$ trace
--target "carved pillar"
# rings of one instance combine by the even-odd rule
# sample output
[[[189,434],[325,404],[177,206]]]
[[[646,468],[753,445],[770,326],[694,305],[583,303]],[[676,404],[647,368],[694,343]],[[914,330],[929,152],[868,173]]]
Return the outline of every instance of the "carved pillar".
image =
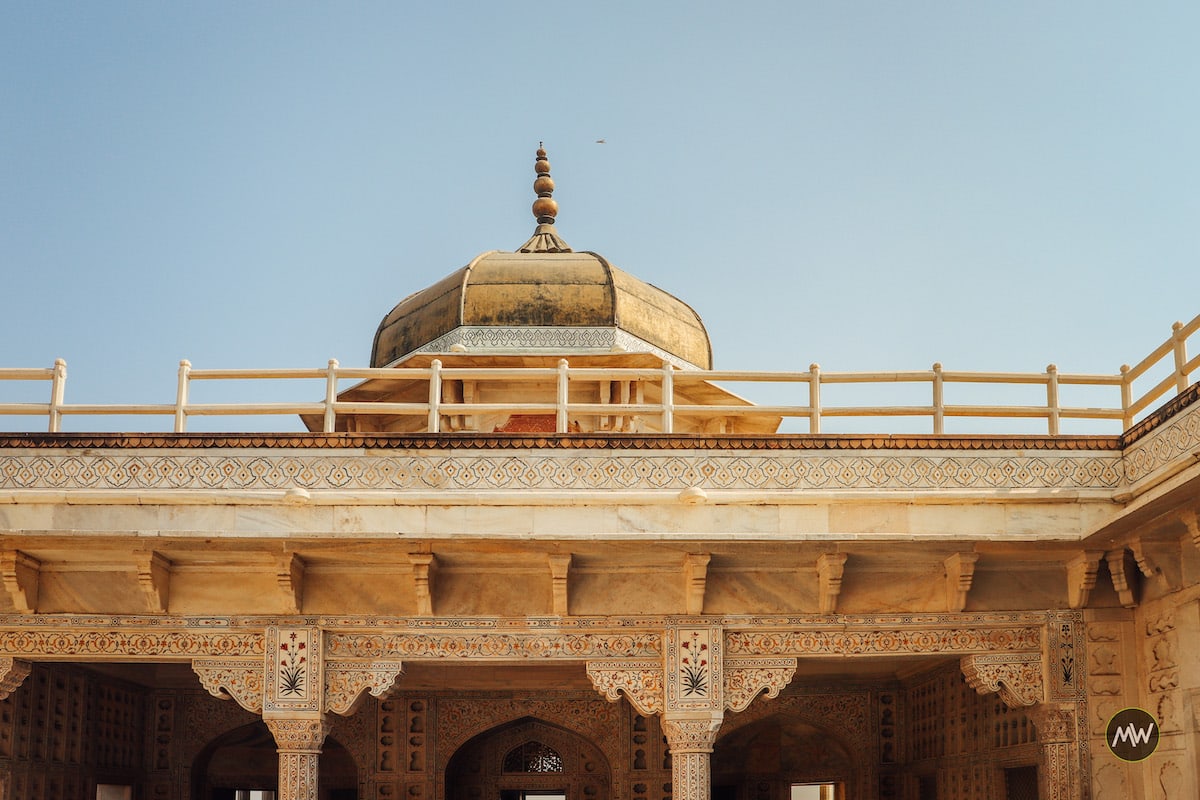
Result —
[[[717,733],[724,717],[720,712],[707,714],[683,716],[670,714],[664,715],[662,723],[671,756],[673,797],[679,800],[708,800],[711,796],[711,771],[710,758]]]
[[[1076,743],[1076,733],[1077,729],[1074,711],[1071,705],[1038,704],[1026,712],[1036,729],[1042,749],[1042,768],[1039,772],[1039,796],[1045,800],[1080,800],[1082,783],[1078,770],[1079,761]]]
[[[329,731],[329,725],[322,714],[319,719],[276,719],[268,718],[264,720],[276,741],[279,757],[278,800],[318,800],[318,790],[319,780],[318,767],[322,744]]]
[[[963,657],[961,667],[968,684],[981,694],[997,692],[1008,707],[1023,710],[1035,726],[1042,749],[1042,767],[1039,771],[1039,797],[1043,800],[1081,800],[1081,783],[1079,771],[1078,727],[1075,718],[1074,703],[1050,703],[1044,701],[1047,691],[1041,654],[987,654]]]

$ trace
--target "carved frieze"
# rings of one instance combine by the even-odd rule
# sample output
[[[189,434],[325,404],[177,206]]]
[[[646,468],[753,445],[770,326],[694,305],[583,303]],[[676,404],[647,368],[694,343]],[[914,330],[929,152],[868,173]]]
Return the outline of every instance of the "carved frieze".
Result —
[[[898,448],[844,451],[773,448],[769,454],[758,454],[756,441],[730,450],[697,450],[667,441],[657,445],[663,452],[642,448],[633,452],[606,446],[601,453],[582,448],[507,450],[501,455],[449,447],[431,452],[391,452],[372,441],[375,455],[370,459],[301,447],[241,452],[228,449],[132,450],[61,453],[15,451],[6,455],[10,467],[0,472],[0,489],[249,490],[303,488],[307,490],[383,490],[388,491],[510,489],[567,490],[660,489],[680,491],[702,484],[706,489],[765,490],[820,490],[941,489],[950,484],[960,489],[1033,488],[1115,489],[1122,486],[1126,467],[1119,452],[1077,449],[940,451],[932,447],[906,451]],[[1200,415],[1191,415],[1199,430]]]
[[[1034,705],[1043,699],[1042,659],[1040,654],[1008,654],[1000,655],[982,654],[964,657],[960,663],[968,684],[979,693],[998,692],[1005,704],[1011,708]]]
[[[890,627],[887,621],[881,620],[876,627],[864,630],[828,630],[816,629],[781,631],[731,631],[726,634],[727,654],[732,655],[760,655],[799,656],[823,654],[841,655],[1004,652],[1041,651],[1041,628],[1031,625],[1018,625],[1003,628],[969,627],[959,618],[954,621],[930,620],[928,626]]]
[[[661,635],[656,632],[634,633],[519,633],[497,632],[415,633],[328,633],[327,646],[330,657],[370,659],[450,658],[455,660],[470,659],[505,659],[522,658],[545,659],[568,658],[575,659],[655,657],[661,655]]]

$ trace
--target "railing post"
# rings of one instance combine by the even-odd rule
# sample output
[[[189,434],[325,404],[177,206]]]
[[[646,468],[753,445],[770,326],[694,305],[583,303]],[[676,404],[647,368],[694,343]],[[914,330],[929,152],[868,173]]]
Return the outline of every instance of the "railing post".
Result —
[[[188,402],[191,362],[185,359],[180,361],[178,376],[174,429],[175,433],[182,433],[186,431],[186,409]]]
[[[441,374],[442,362],[438,359],[432,359],[430,366],[429,405],[428,432],[437,434],[440,430],[440,409],[442,381]]]
[[[335,431],[336,422],[334,405],[337,398],[337,371],[339,364],[338,359],[329,359],[327,367],[327,379],[323,431],[328,434]]]
[[[568,387],[568,360],[560,359],[557,365],[558,370],[556,392],[556,433],[567,433],[569,425],[567,404],[569,396]]]
[[[1047,365],[1047,397],[1048,419],[1048,434],[1056,437],[1060,432],[1059,384],[1058,379],[1057,367],[1054,363]]]
[[[1186,340],[1182,333],[1183,325],[1179,320],[1172,325],[1174,350],[1175,371],[1177,394],[1183,393],[1188,387],[1188,379],[1185,369],[1187,361]]]
[[[820,387],[821,382],[820,375],[821,369],[819,363],[810,363],[809,372],[809,380],[810,434],[819,434],[821,427],[821,410]]]
[[[944,422],[945,414],[943,365],[939,362],[935,362],[932,366],[933,375],[932,384],[933,426],[933,434],[938,435],[944,434]]]
[[[674,407],[673,384],[673,376],[674,366],[667,362],[663,368],[662,391],[662,432],[668,434],[673,433],[673,415]]]
[[[1133,420],[1133,416],[1131,412],[1132,400],[1132,379],[1128,376],[1131,368],[1127,363],[1120,366],[1121,380],[1120,388],[1121,392],[1121,406],[1123,413],[1123,418],[1122,430],[1127,432],[1132,426]]]
[[[65,383],[67,375],[65,359],[57,358],[54,363],[49,411],[49,432],[54,433],[61,432],[61,413],[60,408],[63,404],[65,393]]]

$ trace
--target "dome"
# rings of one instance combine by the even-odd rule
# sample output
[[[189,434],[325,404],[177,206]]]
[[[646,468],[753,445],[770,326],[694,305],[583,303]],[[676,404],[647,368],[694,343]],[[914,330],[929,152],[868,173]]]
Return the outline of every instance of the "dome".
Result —
[[[416,353],[456,352],[510,354],[514,353],[595,354],[613,352],[650,352],[681,368],[711,369],[711,344],[699,315],[680,299],[617,268],[595,252],[573,252],[558,235],[553,222],[558,207],[550,196],[553,186],[544,149],[537,150],[534,213],[539,223],[532,238],[515,252],[488,251],[431,286],[404,299],[385,316],[376,333],[371,358],[372,367],[390,366]]]

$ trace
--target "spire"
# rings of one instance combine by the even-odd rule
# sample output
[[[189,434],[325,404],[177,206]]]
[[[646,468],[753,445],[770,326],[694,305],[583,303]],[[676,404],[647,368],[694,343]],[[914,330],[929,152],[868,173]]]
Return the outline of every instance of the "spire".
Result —
[[[523,253],[549,253],[572,252],[571,248],[560,238],[554,225],[558,209],[557,203],[553,198],[554,182],[550,175],[550,165],[542,142],[539,142],[539,147],[536,153],[535,170],[536,176],[533,186],[537,197],[532,206],[532,211],[538,223],[533,236],[517,250]]]

